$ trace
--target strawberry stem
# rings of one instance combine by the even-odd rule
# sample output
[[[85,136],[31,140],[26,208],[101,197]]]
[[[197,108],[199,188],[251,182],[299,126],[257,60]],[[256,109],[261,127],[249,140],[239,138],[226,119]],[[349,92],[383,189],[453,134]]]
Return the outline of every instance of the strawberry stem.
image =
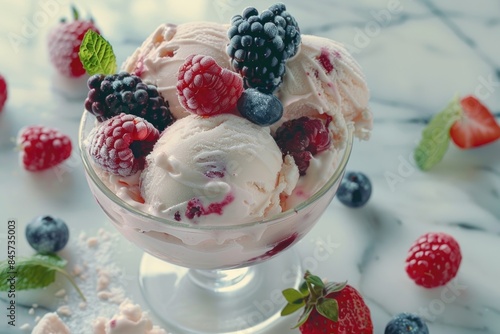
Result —
[[[79,13],[75,6],[73,5],[72,4],[71,8],[74,20],[77,21],[79,18]]]

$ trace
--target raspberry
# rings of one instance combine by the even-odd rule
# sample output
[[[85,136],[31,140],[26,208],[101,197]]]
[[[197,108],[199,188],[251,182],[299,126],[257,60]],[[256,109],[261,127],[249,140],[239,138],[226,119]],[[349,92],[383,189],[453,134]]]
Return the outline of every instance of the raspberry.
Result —
[[[60,74],[66,77],[79,77],[85,74],[85,70],[79,58],[78,54],[81,43],[85,34],[89,29],[99,33],[99,31],[92,20],[80,20],[78,13],[74,7],[73,10],[74,22],[63,22],[51,30],[48,39],[48,47],[50,60]]]
[[[300,30],[296,21],[287,11],[284,4],[278,3],[259,14],[255,8],[251,7],[246,8],[241,15],[232,16],[231,25],[228,31],[229,44],[226,51],[232,61],[232,66],[243,78],[245,88],[255,88],[266,93],[273,93],[281,83],[285,72],[285,62],[297,53],[301,40]]]
[[[5,78],[1,75],[0,76],[0,111],[2,111],[8,96],[7,85]]]
[[[70,138],[57,130],[42,126],[29,126],[20,130],[18,135],[17,142],[21,149],[21,159],[23,167],[27,170],[33,172],[45,170],[59,164],[71,156],[72,146]]]
[[[283,155],[289,154],[294,158],[295,162],[299,169],[300,175],[305,175],[310,162],[311,157],[329,148],[331,144],[331,137],[328,130],[328,125],[332,119],[329,117],[325,120],[303,116],[297,119],[291,120],[284,123],[278,128],[275,135],[275,139]]]
[[[406,261],[406,271],[410,278],[414,280],[417,285],[427,288],[432,288],[444,285],[456,276],[462,259],[461,251],[458,242],[451,236],[444,233],[435,233],[431,232],[423,235],[414,242],[409,251]]]
[[[121,113],[132,114],[143,118],[153,125],[161,132],[174,121],[169,109],[168,104],[159,94],[155,85],[147,85],[138,77],[125,72],[121,72],[117,74],[105,76],[101,74],[96,74],[89,78],[87,84],[89,88],[88,96],[85,101],[85,109],[94,115],[101,122],[111,118]]]
[[[115,175],[126,176],[131,175],[144,168],[145,158],[151,151],[155,143],[159,137],[159,131],[149,122],[137,116],[123,113],[102,123],[93,137],[89,148],[90,154],[95,162],[104,170]]]
[[[236,104],[243,91],[242,79],[235,73],[227,69],[220,67],[212,57],[201,55],[190,55],[179,69],[178,78],[177,89],[179,101],[184,108],[188,111],[199,115],[206,116],[230,112],[236,107]]]

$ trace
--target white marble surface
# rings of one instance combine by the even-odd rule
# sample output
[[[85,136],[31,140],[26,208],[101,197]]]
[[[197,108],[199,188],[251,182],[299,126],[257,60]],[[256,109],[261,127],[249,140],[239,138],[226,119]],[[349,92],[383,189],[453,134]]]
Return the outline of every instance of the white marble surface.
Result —
[[[500,2],[495,0],[465,1],[408,0],[346,1],[319,0],[305,1],[284,1],[300,23],[303,33],[325,36],[346,44],[364,69],[372,93],[371,104],[375,120],[372,140],[356,143],[348,168],[365,172],[373,180],[374,196],[366,207],[356,210],[348,209],[335,200],[313,230],[297,246],[303,265],[321,275],[336,280],[347,280],[361,291],[371,309],[376,333],[382,333],[391,315],[404,311],[419,313],[427,318],[431,334],[500,333],[500,261],[500,142],[475,150],[461,151],[451,146],[443,161],[430,172],[422,173],[411,166],[410,157],[424,125],[456,94],[476,93],[500,118]],[[82,108],[82,99],[67,99],[53,89],[55,78],[47,59],[46,44],[47,31],[62,15],[69,15],[66,0],[16,1],[1,0],[0,73],[6,76],[9,84],[9,101],[0,116],[0,223],[1,258],[5,257],[6,220],[15,219],[18,223],[18,254],[31,253],[23,237],[24,225],[36,215],[48,213],[65,217],[74,235],[84,230],[91,234],[101,227],[112,228],[90,194],[76,148],[71,159],[60,168],[40,174],[31,174],[20,169],[13,139],[22,126],[39,123],[57,127],[69,134],[76,146],[78,122]],[[123,61],[157,25],[163,22],[179,23],[188,20],[207,19],[226,22],[233,14],[238,13],[250,2],[241,0],[191,1],[100,1],[73,1],[84,10],[91,10],[102,31],[114,46],[119,61]],[[404,259],[411,242],[426,231],[444,231],[456,237],[463,250],[463,263],[455,281],[441,289],[425,290],[414,285],[404,273]],[[116,246],[123,249],[115,261],[131,276],[135,275],[141,251],[123,241]],[[34,29],[26,28],[49,2],[53,8]],[[299,333],[288,329],[294,319],[290,318],[265,333]],[[127,294],[147,308],[136,283],[130,283]],[[34,321],[26,309],[18,309],[18,324]],[[8,326],[2,310],[0,333],[23,333]],[[13,33],[24,37],[16,46],[8,39]],[[253,1],[252,5],[262,9],[273,1]]]

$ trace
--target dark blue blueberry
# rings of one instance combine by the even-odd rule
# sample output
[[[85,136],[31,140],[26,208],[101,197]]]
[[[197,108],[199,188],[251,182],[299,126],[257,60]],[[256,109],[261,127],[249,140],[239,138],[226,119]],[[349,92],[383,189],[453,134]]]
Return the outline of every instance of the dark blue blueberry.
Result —
[[[249,88],[244,91],[237,103],[238,110],[243,117],[256,124],[263,126],[271,125],[279,120],[283,114],[283,107],[279,99],[272,94],[263,93],[255,89]]]
[[[370,180],[367,176],[360,172],[347,172],[344,177],[341,183],[336,195],[339,200],[346,206],[355,208],[360,207],[366,204],[370,197],[372,192],[372,188]]]
[[[69,230],[65,222],[59,218],[46,215],[37,217],[27,225],[25,232],[28,243],[38,252],[44,254],[57,252],[65,247],[69,238]]]
[[[415,315],[408,313],[402,313],[395,316],[386,326],[384,334],[429,334],[428,328],[424,321],[419,317]]]

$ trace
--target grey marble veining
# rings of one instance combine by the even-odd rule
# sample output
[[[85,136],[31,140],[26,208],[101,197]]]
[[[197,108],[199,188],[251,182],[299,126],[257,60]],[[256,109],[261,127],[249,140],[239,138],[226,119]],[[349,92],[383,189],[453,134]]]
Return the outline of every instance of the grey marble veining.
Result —
[[[300,23],[302,33],[324,36],[344,43],[363,67],[371,92],[371,105],[375,122],[372,137],[368,142],[356,141],[348,168],[365,172],[373,182],[374,192],[368,206],[357,210],[348,209],[335,200],[313,230],[298,244],[297,249],[305,266],[323,276],[338,280],[347,280],[360,289],[371,309],[376,333],[382,333],[391,315],[404,311],[416,312],[427,319],[432,334],[500,333],[500,167],[500,141],[478,149],[463,151],[451,145],[443,161],[429,172],[420,172],[412,163],[412,154],[424,125],[456,95],[475,94],[500,118],[500,2],[496,0],[466,1],[409,0],[311,1],[284,1]],[[68,169],[60,175],[47,174],[41,179],[20,171],[12,139],[23,125],[35,123],[52,124],[70,134],[75,144],[81,108],[81,98],[68,98],[54,91],[57,82],[48,63],[45,44],[48,30],[61,16],[70,14],[63,6],[69,1],[60,0],[56,11],[27,38],[21,30],[42,7],[44,0],[19,2],[1,0],[0,71],[9,81],[9,103],[0,116],[0,211],[4,220],[12,216],[23,224],[36,215],[47,212],[71,217],[74,231],[85,225],[92,231],[106,219],[89,194],[76,151]],[[84,11],[91,11],[102,31],[112,43],[120,63],[162,22],[180,23],[189,20],[212,20],[224,22],[250,4],[262,9],[274,1],[198,0],[187,3],[180,1],[92,1],[75,1]],[[405,275],[404,262],[408,248],[418,236],[429,231],[442,231],[454,235],[462,247],[463,261],[458,277],[444,288],[426,290],[418,287]],[[284,321],[265,333],[299,333],[288,329],[294,319]],[[25,38],[15,46],[8,37],[12,32]],[[327,250],[328,257],[314,258],[318,248]],[[142,301],[137,287],[131,287],[131,293],[138,301]],[[21,240],[19,250],[29,252],[26,242]],[[32,321],[26,310],[19,313],[27,322]],[[2,319],[0,333],[8,330]]]

